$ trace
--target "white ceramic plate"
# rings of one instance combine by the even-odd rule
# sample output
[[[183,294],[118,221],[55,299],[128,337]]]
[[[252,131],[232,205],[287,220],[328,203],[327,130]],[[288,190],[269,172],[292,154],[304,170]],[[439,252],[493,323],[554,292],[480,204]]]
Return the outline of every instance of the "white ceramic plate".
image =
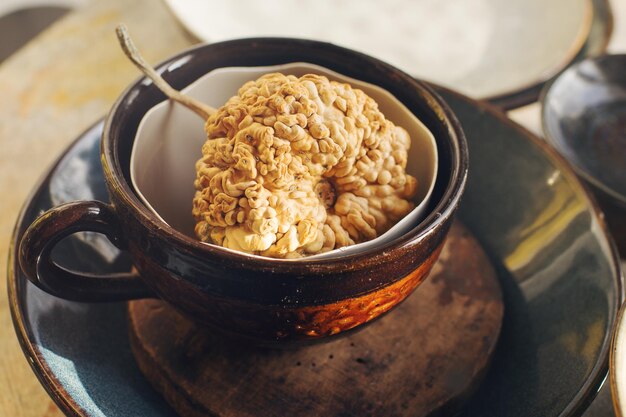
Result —
[[[618,314],[617,322],[615,326],[610,361],[610,382],[613,401],[615,412],[617,417],[626,417],[626,316],[626,306],[623,305]],[[626,261],[623,261],[623,267],[626,268]]]
[[[139,196],[147,206],[168,225],[194,238],[194,221],[191,214],[194,193],[195,165],[201,154],[201,147],[205,140],[204,122],[192,111],[168,101],[164,101],[153,108],[145,115],[138,129],[131,154],[131,180]],[[412,139],[408,157],[407,172],[414,176],[420,185],[415,200],[417,207],[385,233],[375,239],[301,259],[325,258],[350,254],[369,249],[373,246],[383,244],[402,235],[412,229],[425,217],[428,204],[436,180],[438,161],[436,144],[433,135],[419,119],[389,92],[377,86],[347,77],[322,67],[307,63],[293,63],[276,66],[221,68],[208,73],[183,90],[187,94],[215,107],[223,105],[245,82],[256,79],[265,73],[278,72],[299,76],[309,73],[326,75],[330,79],[348,83],[363,90],[378,103],[380,109],[387,118],[408,131]]]
[[[229,1],[207,0],[165,0],[172,11],[189,31],[201,41],[214,42],[237,38],[271,36],[308,38],[330,42],[369,54],[392,64],[417,77],[450,87],[475,98],[491,98],[527,88],[554,75],[574,58],[583,46],[591,27],[593,11],[591,0],[390,0],[386,1],[366,0],[297,0],[245,0]]]

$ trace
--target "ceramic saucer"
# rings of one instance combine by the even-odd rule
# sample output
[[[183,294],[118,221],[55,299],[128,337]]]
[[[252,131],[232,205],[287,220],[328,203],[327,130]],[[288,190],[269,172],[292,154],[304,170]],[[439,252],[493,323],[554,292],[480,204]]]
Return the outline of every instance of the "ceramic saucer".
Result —
[[[446,90],[438,90],[455,112],[465,129],[470,147],[471,167],[466,191],[459,215],[485,249],[497,271],[503,292],[505,312],[501,336],[492,365],[482,385],[466,407],[463,416],[548,417],[579,415],[591,402],[606,376],[612,328],[622,299],[622,284],[617,255],[598,210],[568,164],[540,140],[490,107]],[[102,124],[97,124],[78,139],[52,168],[27,201],[17,223],[10,251],[8,278],[10,305],[18,338],[36,375],[62,410],[71,416],[173,416],[173,412],[151,388],[136,366],[129,347],[125,303],[102,304],[69,302],[46,294],[29,283],[16,264],[15,250],[25,227],[45,209],[66,201],[82,199],[107,200],[99,158],[99,141]],[[118,271],[130,268],[130,261],[98,234],[79,234],[66,239],[54,254],[58,262],[75,269],[93,271]]]

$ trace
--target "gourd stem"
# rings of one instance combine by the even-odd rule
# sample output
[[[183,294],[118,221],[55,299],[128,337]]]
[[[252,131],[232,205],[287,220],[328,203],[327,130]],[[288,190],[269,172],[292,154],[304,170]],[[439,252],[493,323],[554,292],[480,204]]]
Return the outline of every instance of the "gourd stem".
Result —
[[[163,79],[161,75],[154,70],[143,58],[137,49],[132,40],[125,25],[121,24],[116,27],[116,32],[118,40],[125,54],[142,72],[146,76],[154,83],[156,87],[164,93],[168,98],[181,104],[193,111],[205,120],[215,113],[216,109],[191,97],[186,95],[175,89]]]

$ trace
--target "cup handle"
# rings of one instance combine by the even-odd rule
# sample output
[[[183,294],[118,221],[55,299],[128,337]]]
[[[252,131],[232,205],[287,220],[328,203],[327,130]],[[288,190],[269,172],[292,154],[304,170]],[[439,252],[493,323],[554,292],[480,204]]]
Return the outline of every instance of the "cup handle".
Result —
[[[55,245],[64,238],[74,233],[82,231],[91,231],[104,234],[119,249],[126,249],[126,242],[116,216],[110,206],[98,201],[81,201],[64,204],[49,210],[37,218],[28,228],[21,239],[19,251],[20,264],[28,279],[46,292],[64,299],[87,302],[100,301],[115,301],[154,297],[153,293],[142,280],[137,272],[95,274],[71,271],[59,265],[51,259],[51,252]]]

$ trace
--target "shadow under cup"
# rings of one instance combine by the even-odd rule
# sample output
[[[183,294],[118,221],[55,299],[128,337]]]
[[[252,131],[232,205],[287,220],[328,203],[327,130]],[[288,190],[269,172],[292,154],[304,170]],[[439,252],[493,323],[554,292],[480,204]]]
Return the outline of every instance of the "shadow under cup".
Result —
[[[446,104],[427,86],[395,68],[368,56],[329,44],[306,40],[264,38],[237,40],[195,47],[165,62],[159,68],[163,76],[175,89],[182,89],[211,70],[224,67],[266,66],[297,62],[308,62],[365,82],[377,85],[391,93],[425,124],[435,137],[439,161],[439,171],[425,220],[405,234],[379,247],[345,257],[295,262],[248,256],[205,244],[169,227],[143,204],[133,188],[130,176],[130,155],[139,124],[147,111],[166,98],[152,83],[143,78],[127,89],[113,107],[106,120],[101,150],[104,173],[111,204],[83,202],[50,210],[48,217],[57,217],[56,227],[43,215],[29,228],[22,242],[20,260],[29,278],[44,290],[61,297],[86,301],[103,301],[158,296],[197,322],[231,334],[250,338],[263,343],[319,341],[366,323],[388,311],[408,296],[426,277],[438,257],[464,189],[468,166],[467,146],[460,125]],[[118,246],[129,251],[138,272],[112,277],[96,278],[62,269],[44,256],[59,239],[80,230],[94,230],[104,233]]]

